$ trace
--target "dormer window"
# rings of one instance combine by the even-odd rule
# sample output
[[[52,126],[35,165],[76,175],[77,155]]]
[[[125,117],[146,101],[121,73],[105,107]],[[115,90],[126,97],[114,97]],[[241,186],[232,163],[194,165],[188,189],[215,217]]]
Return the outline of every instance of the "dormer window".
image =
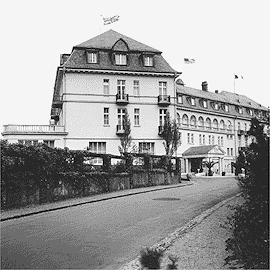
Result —
[[[217,102],[211,102],[211,105],[214,110],[219,110],[219,106]]]
[[[224,107],[225,112],[228,112],[229,110],[229,108],[227,104],[225,104]]]
[[[178,95],[177,98],[177,102],[181,104],[183,103],[183,96],[182,95]]]
[[[253,116],[253,110],[248,108],[246,110],[249,115],[252,116]]]
[[[145,55],[143,58],[144,66],[148,67],[152,67],[153,65],[153,56]]]
[[[196,98],[191,97],[187,97],[187,100],[190,105],[195,106],[196,106],[195,99]]]
[[[243,110],[242,107],[236,106],[236,110],[239,114],[243,114]]]
[[[207,101],[205,100],[203,100],[202,104],[204,108],[207,108]]]
[[[87,52],[87,63],[98,63],[98,52]]]
[[[125,54],[116,53],[115,56],[115,64],[118,65],[127,65],[127,55]]]

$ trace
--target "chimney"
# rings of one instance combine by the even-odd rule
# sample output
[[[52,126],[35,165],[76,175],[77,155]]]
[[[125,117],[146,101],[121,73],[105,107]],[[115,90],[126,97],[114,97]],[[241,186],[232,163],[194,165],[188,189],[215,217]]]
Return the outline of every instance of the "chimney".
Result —
[[[215,90],[215,92],[217,95],[219,91],[217,90]]]
[[[203,81],[205,82],[202,82],[202,90],[204,91],[208,91],[208,85],[207,81]]]
[[[71,54],[61,54],[60,57],[60,65],[63,65],[67,60],[70,55]]]

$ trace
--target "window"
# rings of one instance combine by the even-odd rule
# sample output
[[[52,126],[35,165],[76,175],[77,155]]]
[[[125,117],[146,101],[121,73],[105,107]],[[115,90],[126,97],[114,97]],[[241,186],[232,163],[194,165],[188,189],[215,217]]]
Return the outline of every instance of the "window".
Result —
[[[177,113],[177,125],[180,126],[181,122],[180,118],[181,120],[180,116],[180,115],[181,114]]]
[[[224,144],[224,139],[221,135],[221,145],[223,148]]]
[[[251,116],[253,116],[253,110],[248,108],[246,109],[248,114]]]
[[[109,79],[104,79],[103,82],[103,94],[105,95],[109,95]]]
[[[214,119],[213,122],[213,128],[214,130],[218,130],[218,123],[217,119]]]
[[[153,56],[144,56],[144,66],[148,66],[152,67],[153,65]]]
[[[201,146],[202,142],[202,136],[203,135],[199,134],[199,143]]]
[[[232,125],[231,121],[228,120],[228,130],[231,131],[232,129]]]
[[[133,88],[134,96],[140,96],[140,93],[139,80],[134,80],[133,83]]]
[[[184,126],[188,126],[188,117],[185,113],[182,117],[182,125]]]
[[[248,144],[248,137],[245,137],[245,145],[247,148]]]
[[[211,135],[207,136],[209,137],[209,145],[211,145]]]
[[[93,153],[98,153],[105,154],[106,152],[106,142],[89,142],[89,151]],[[102,159],[100,158],[93,158],[95,159],[91,160],[91,164],[98,165],[102,165],[103,163]]]
[[[215,138],[213,134],[212,136],[212,145],[216,144],[215,143]]]
[[[97,63],[98,61],[97,62],[98,58],[98,53],[96,52],[87,52],[87,62],[90,63]]]
[[[155,154],[154,153],[154,142],[139,142],[139,153]]]
[[[109,108],[104,108],[104,125],[108,126],[109,124]]]
[[[194,144],[194,135],[195,134],[191,133],[191,144]]]
[[[159,120],[160,126],[163,126],[165,122],[167,110],[165,109],[160,109],[159,112]]]
[[[225,104],[224,107],[225,112],[228,112],[229,110],[229,108],[227,104]]]
[[[242,129],[241,128],[241,124],[242,123],[238,122],[238,130]]]
[[[207,108],[207,101],[205,100],[203,100],[202,104],[204,108]]]
[[[231,148],[231,156],[233,156],[233,148]]]
[[[49,146],[50,147],[54,147],[54,142],[56,141],[52,140],[44,140],[43,142]]]
[[[118,65],[127,65],[127,58],[126,54],[115,54],[115,64]]]
[[[226,126],[225,127],[225,123],[222,119],[220,122],[220,126],[221,130],[225,130]]]
[[[191,105],[194,106],[195,106],[195,98],[191,98],[190,101],[191,101]]]
[[[190,133],[187,133],[187,142],[189,145],[191,141],[190,138]]]
[[[192,128],[196,128],[196,118],[193,114],[190,119],[190,124]]]
[[[125,80],[117,80],[117,91],[118,99],[125,99]]]
[[[125,114],[126,113],[126,109],[124,109],[118,108],[118,125],[123,126]]]
[[[198,124],[199,128],[204,128],[204,119],[200,116],[198,120]]]
[[[206,121],[206,129],[211,129],[211,122],[210,118],[207,118]]]
[[[220,136],[218,136],[218,145],[220,145]]]
[[[246,132],[247,130],[247,124],[245,122],[244,126]]]
[[[167,96],[167,82],[159,82],[159,95],[163,96]]]
[[[236,111],[240,114],[244,113],[243,112],[243,111],[242,107],[236,106]]]
[[[177,98],[177,102],[181,104],[183,103],[183,96],[182,95],[178,95]]]
[[[205,145],[205,135],[203,135],[203,139],[202,144]]]
[[[214,109],[217,110],[219,109],[219,107],[217,103],[214,103]]]
[[[134,110],[134,126],[139,126],[140,124],[140,120],[139,122],[140,118],[140,109],[136,108]]]
[[[227,156],[231,155],[230,154],[230,148],[227,148]]]

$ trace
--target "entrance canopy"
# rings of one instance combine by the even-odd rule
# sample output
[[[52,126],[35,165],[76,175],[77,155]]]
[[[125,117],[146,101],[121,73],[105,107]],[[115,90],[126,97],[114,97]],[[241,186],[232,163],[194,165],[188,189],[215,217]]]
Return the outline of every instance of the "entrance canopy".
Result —
[[[197,146],[188,148],[182,155],[183,158],[188,158],[186,159],[193,158],[212,158],[223,157],[225,154],[225,152],[220,146],[216,145],[204,145],[200,146]]]

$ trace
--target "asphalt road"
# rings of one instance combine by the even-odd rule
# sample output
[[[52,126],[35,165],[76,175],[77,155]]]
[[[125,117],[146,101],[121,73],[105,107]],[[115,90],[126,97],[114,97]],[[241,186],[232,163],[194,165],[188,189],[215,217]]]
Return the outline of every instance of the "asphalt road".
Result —
[[[117,269],[137,256],[142,246],[150,246],[164,238],[170,233],[215,204],[239,192],[236,179],[231,178],[215,179],[208,180],[198,180],[194,185],[158,191],[113,199],[84,205],[7,221],[1,222],[1,268],[20,268],[65,269],[70,268],[83,269]]]

